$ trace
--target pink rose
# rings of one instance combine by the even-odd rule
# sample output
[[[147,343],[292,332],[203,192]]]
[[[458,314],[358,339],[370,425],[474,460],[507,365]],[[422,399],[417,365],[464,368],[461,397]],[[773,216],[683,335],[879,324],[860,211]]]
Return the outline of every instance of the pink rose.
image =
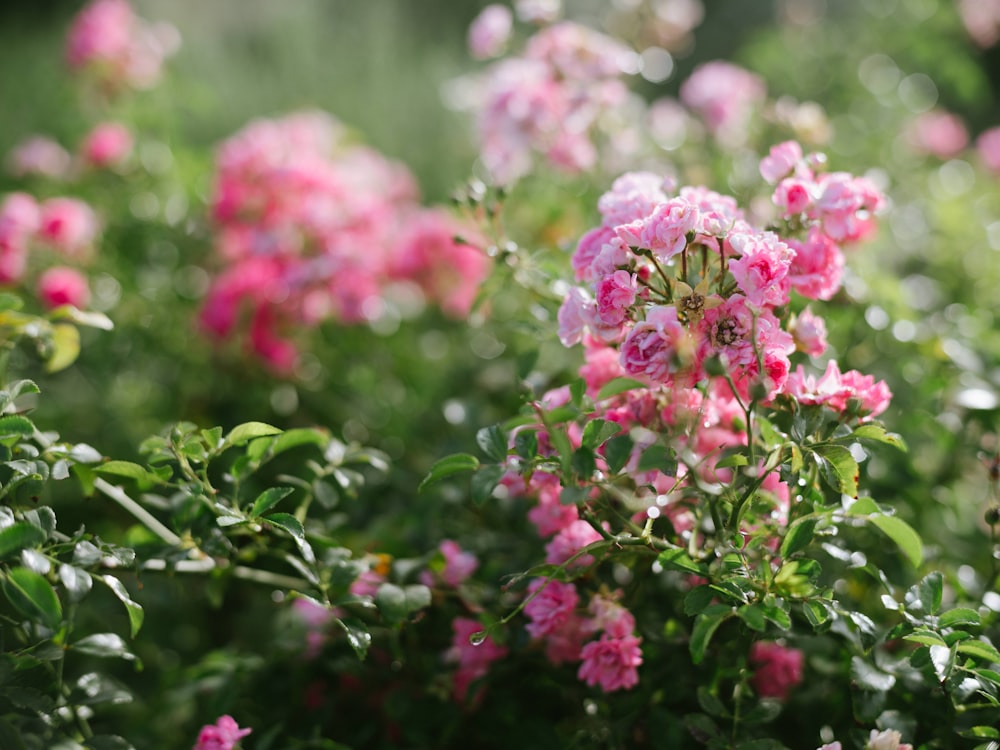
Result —
[[[241,729],[231,716],[223,715],[212,725],[206,725],[201,730],[193,750],[233,750],[242,738],[248,735],[253,731],[249,728]]]
[[[777,643],[758,641],[751,646],[749,657],[749,663],[755,670],[750,682],[760,697],[776,698],[783,701],[787,699],[790,691],[802,681],[803,673],[804,655],[800,650],[783,646]]]
[[[71,305],[78,308],[84,308],[88,305],[90,295],[88,282],[85,276],[77,270],[66,267],[52,267],[43,272],[39,278],[37,286],[37,293],[40,300],[47,309],[53,309],[63,305]]]
[[[127,158],[133,148],[133,138],[129,129],[120,123],[106,122],[98,125],[87,135],[80,149],[81,155],[85,162],[94,167],[102,168],[119,164]]]

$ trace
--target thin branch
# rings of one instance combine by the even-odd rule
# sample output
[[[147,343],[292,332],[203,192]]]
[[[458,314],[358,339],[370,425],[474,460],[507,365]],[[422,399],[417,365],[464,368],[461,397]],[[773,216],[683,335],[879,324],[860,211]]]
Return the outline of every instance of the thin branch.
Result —
[[[168,544],[175,546],[180,545],[183,540],[147,511],[138,503],[127,495],[120,487],[112,485],[100,477],[95,480],[94,487],[116,502]]]

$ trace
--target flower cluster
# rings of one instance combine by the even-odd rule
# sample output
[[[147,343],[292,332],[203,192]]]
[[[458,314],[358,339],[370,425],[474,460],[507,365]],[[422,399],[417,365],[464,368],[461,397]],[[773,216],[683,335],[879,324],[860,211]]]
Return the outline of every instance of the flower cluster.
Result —
[[[216,227],[215,247],[222,267],[212,285],[200,317],[204,329],[220,338],[229,338],[239,322],[242,308],[248,308],[250,349],[278,371],[290,371],[298,356],[294,345],[281,334],[282,328],[314,326],[330,317],[346,324],[374,320],[383,314],[388,296],[403,287],[439,304],[446,313],[458,317],[467,314],[489,265],[485,256],[469,243],[475,235],[443,211],[421,208],[417,200],[417,188],[408,170],[371,149],[349,143],[344,128],[333,118],[321,112],[306,112],[275,120],[257,120],[230,138],[219,149],[211,211]]]
[[[486,73],[479,87],[482,93],[478,106],[478,125],[481,159],[492,180],[498,184],[509,184],[530,171],[537,155],[558,169],[571,173],[589,169],[597,165],[598,153],[595,141],[601,131],[603,118],[624,104],[629,93],[623,79],[626,71],[634,69],[634,53],[615,39],[570,21],[562,21],[540,28],[527,42],[522,52],[495,63]],[[474,56],[487,58],[502,50],[507,43],[509,19],[497,6],[492,6],[477,21],[469,33]]]
[[[88,170],[119,170],[126,165],[133,150],[134,138],[131,130],[121,122],[107,121],[96,125],[86,134],[73,155],[57,141],[43,135],[33,135],[16,145],[9,153],[7,159],[8,172],[17,177],[38,177],[53,180],[67,181],[74,179]]]
[[[33,250],[48,250],[74,263],[87,262],[92,252],[100,228],[97,216],[87,203],[79,199],[66,197],[51,198],[40,203],[27,193],[9,193],[0,204],[0,284],[11,285],[21,282],[27,274],[30,256]],[[51,309],[67,303],[82,308],[89,302],[89,290],[86,278],[76,269],[64,266],[51,266],[37,278],[37,295],[45,307]]]
[[[175,52],[179,44],[179,35],[173,26],[164,22],[149,23],[136,16],[128,0],[93,0],[76,16],[68,34],[65,53],[67,62],[71,68],[83,71],[94,79],[100,88],[112,94],[128,88],[149,89],[159,80],[163,61]]]

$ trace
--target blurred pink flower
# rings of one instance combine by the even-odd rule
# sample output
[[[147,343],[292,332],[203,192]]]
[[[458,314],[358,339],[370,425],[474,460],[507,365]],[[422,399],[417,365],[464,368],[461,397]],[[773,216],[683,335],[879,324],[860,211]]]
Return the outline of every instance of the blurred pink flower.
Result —
[[[58,143],[49,137],[37,135],[28,138],[14,147],[7,157],[8,169],[14,176],[21,177],[34,175],[54,179],[65,179],[69,174],[72,160],[70,154]]]
[[[86,307],[89,302],[90,294],[87,278],[80,272],[72,268],[59,266],[49,268],[42,273],[38,280],[37,287],[38,298],[47,309],[53,309],[63,305],[70,305],[81,309]]]
[[[797,649],[785,647],[775,642],[756,641],[751,647],[749,655],[749,663],[755,670],[750,682],[759,696],[764,697],[776,698],[783,701],[787,699],[791,689],[801,683],[803,676],[804,654]]]
[[[205,725],[200,732],[193,750],[233,750],[242,738],[250,734],[252,730],[248,728],[241,729],[233,718],[228,715],[223,715],[213,725]]]
[[[452,646],[445,654],[445,662],[458,664],[453,680],[454,698],[460,702],[464,702],[470,698],[469,690],[473,682],[482,678],[488,673],[490,666],[493,662],[506,656],[508,649],[495,643],[492,638],[485,634],[477,635],[474,643],[471,639],[474,634],[480,634],[484,627],[479,621],[468,618],[458,617],[453,622],[453,634]]]
[[[940,110],[933,110],[918,115],[910,124],[904,136],[915,151],[933,155],[940,159],[949,159],[958,155],[969,143],[968,131],[962,119],[956,114]]]
[[[82,159],[91,166],[101,168],[120,164],[129,156],[133,147],[133,136],[127,127],[119,123],[113,122],[106,122],[98,125],[89,132],[81,145],[80,152]]]
[[[983,163],[991,171],[1000,173],[1000,125],[982,132],[976,140],[976,148]]]
[[[24,273],[27,259],[28,245],[40,225],[41,217],[39,205],[32,196],[26,193],[15,192],[7,195],[0,204],[0,283],[7,283],[19,281]]]
[[[67,256],[77,258],[85,257],[91,249],[99,231],[97,216],[88,204],[79,199],[66,197],[57,197],[45,201],[40,207],[41,211],[39,228],[37,238],[46,243],[58,252]]]
[[[485,7],[473,21],[468,31],[468,45],[471,55],[476,59],[481,60],[496,57],[502,54],[509,40],[512,30],[513,14],[508,6],[497,4],[492,4]]]
[[[579,599],[575,586],[571,583],[566,583],[554,580],[534,579],[528,587],[528,595],[532,596],[524,608],[525,615],[532,621],[525,628],[534,639],[555,634],[562,630],[573,616]]]
[[[696,68],[680,87],[680,98],[682,102],[700,116],[708,129],[722,144],[729,146],[739,145],[746,140],[746,128],[752,110],[766,99],[766,85],[760,77],[741,67],[722,60],[705,62]]]
[[[433,586],[439,581],[452,588],[456,588],[475,572],[479,565],[479,561],[475,554],[464,550],[454,540],[444,540],[440,544],[438,549],[444,560],[444,567],[439,571],[433,571],[427,570],[421,571],[419,578],[424,585]]]

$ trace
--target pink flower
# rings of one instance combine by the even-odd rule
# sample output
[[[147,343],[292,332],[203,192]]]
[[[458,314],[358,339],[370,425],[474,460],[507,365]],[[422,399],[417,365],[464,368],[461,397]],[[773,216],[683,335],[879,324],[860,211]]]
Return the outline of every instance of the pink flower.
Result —
[[[701,117],[709,131],[725,145],[737,145],[745,141],[745,130],[751,111],[766,98],[766,86],[761,78],[743,68],[721,60],[706,62],[696,68],[680,88],[680,100]]]
[[[617,602],[623,593],[619,590],[612,595],[605,595],[595,594],[591,599],[588,605],[588,610],[591,615],[589,627],[592,631],[602,631],[615,638],[623,638],[632,634],[635,629],[635,619],[630,611]]]
[[[613,231],[610,227],[600,226],[585,233],[580,239],[571,261],[577,280],[591,282],[595,280],[595,273],[592,267],[595,260],[601,252],[604,245],[615,236]]]
[[[670,181],[659,175],[649,172],[628,172],[615,179],[610,189],[598,199],[598,209],[602,216],[603,226],[612,227],[640,220],[650,215],[659,204],[668,201],[667,193],[674,187]]]
[[[638,682],[637,667],[642,664],[641,639],[633,634],[618,638],[606,633],[597,640],[586,643],[581,650],[582,663],[578,671],[578,677],[590,686],[599,685],[604,692],[610,692],[635,686]]]
[[[560,530],[545,547],[546,555],[545,562],[552,564],[559,565],[566,563],[588,545],[601,539],[601,535],[584,520],[579,519]],[[575,558],[569,567],[584,567],[591,564],[595,560],[591,554],[585,554]]]
[[[85,308],[89,301],[90,294],[87,278],[77,270],[62,266],[50,268],[43,272],[39,278],[37,286],[37,294],[44,307],[48,309],[53,309],[63,305],[71,305],[78,308]]]
[[[201,730],[193,750],[233,750],[242,738],[250,734],[252,730],[248,728],[241,729],[233,718],[228,715],[222,715],[214,725],[206,725]]]
[[[539,536],[547,537],[557,533],[572,524],[579,519],[579,513],[575,505],[567,505],[560,502],[561,485],[553,478],[543,480],[538,489],[538,503],[528,511],[527,517],[536,526]],[[549,475],[536,473],[535,476],[552,477]],[[533,486],[535,481],[533,476]]]
[[[438,547],[444,561],[443,567],[438,571],[422,571],[420,577],[421,582],[428,586],[433,586],[438,579],[449,587],[456,588],[474,573],[479,564],[478,558],[472,553],[464,550],[454,540],[443,540]]]
[[[913,149],[919,152],[933,155],[940,159],[954,158],[968,145],[969,135],[965,124],[958,115],[941,110],[932,110],[919,115],[911,122],[906,134],[907,139]]]
[[[729,263],[729,267],[739,288],[747,298],[747,302],[756,307],[785,305],[789,299],[789,286],[788,275],[790,266],[795,253],[773,233],[767,232],[759,234],[740,234],[729,237],[730,246],[741,255]]]
[[[16,282],[23,276],[27,258],[28,244],[40,225],[40,209],[34,198],[26,193],[9,193],[0,204],[0,283]]]
[[[645,320],[636,323],[621,346],[620,355],[621,366],[631,376],[641,378],[655,384],[672,384],[677,376],[687,373],[693,357],[693,343],[686,327],[678,321],[676,307],[656,306],[649,311]]]
[[[749,661],[755,670],[750,682],[760,697],[776,698],[782,701],[787,700],[790,690],[802,682],[804,657],[800,650],[786,647],[774,642],[757,641],[750,648]]]
[[[759,167],[760,173],[764,180],[773,185],[788,175],[803,158],[801,147],[796,141],[787,141],[771,147],[769,154],[761,160]]]
[[[496,57],[502,54],[509,40],[512,29],[512,12],[506,5],[492,4],[485,7],[473,21],[468,31],[468,45],[471,55],[476,59],[481,60]]]
[[[52,139],[44,136],[32,136],[15,146],[8,156],[9,171],[16,177],[35,175],[52,179],[63,179],[69,175],[71,164],[71,156],[61,145]]]
[[[981,48],[988,48],[993,46],[1000,37],[1000,4],[993,0],[958,0],[957,4],[963,24],[971,39]]]
[[[795,341],[797,350],[802,351],[813,357],[817,357],[823,354],[827,347],[827,330],[823,318],[812,313],[811,309],[807,306],[804,310],[793,318],[789,325],[789,330]]]
[[[873,377],[852,370],[842,374],[835,360],[831,360],[822,376],[818,379],[805,373],[801,365],[788,378],[785,389],[787,393],[803,404],[824,404],[836,411],[843,413],[850,408],[855,408],[862,421],[868,421],[885,411],[891,401],[892,395],[884,381],[875,381]]]
[[[635,301],[637,292],[636,283],[636,276],[624,270],[619,270],[610,275],[603,278],[597,283],[596,292],[597,314],[603,323],[610,326],[620,325],[625,322],[630,308]]]
[[[557,315],[558,323],[558,336],[563,346],[570,347],[581,342],[585,331],[589,308],[593,307],[593,301],[587,298],[586,294],[580,287],[572,287],[561,305]]]
[[[789,280],[792,288],[800,294],[810,299],[829,300],[839,290],[845,265],[843,253],[833,240],[823,234],[818,228],[813,227],[804,242],[789,239],[788,244],[795,252],[789,271]]]
[[[52,246],[55,250],[69,257],[83,257],[91,248],[100,229],[96,215],[89,205],[78,199],[61,197],[49,199],[40,205],[41,211],[38,238]]]
[[[125,87],[148,88],[158,80],[163,60],[174,52],[179,45],[179,36],[175,28],[167,24],[149,24],[137,18],[127,0],[92,0],[75,18],[68,33],[66,44],[66,59],[71,68],[87,70],[106,89],[115,90]]]
[[[874,230],[874,212],[881,208],[885,200],[881,192],[870,180],[841,172],[821,174],[816,183],[817,197],[810,211],[811,216],[819,220],[824,233],[836,242],[861,240]]]
[[[838,741],[833,741],[835,742],[824,744],[816,750],[842,750],[842,744]]]
[[[812,205],[811,183],[796,177],[790,177],[780,181],[772,196],[772,200],[777,207],[781,209],[783,216],[791,218],[805,212]]]
[[[575,586],[571,583],[564,583],[556,580],[534,579],[528,587],[528,596],[534,595],[524,607],[525,615],[532,621],[525,627],[533,639],[556,634],[564,628],[573,616],[579,600]]]
[[[472,683],[485,677],[492,663],[506,656],[508,649],[495,643],[492,638],[484,634],[472,640],[474,634],[479,634],[484,629],[479,621],[468,618],[458,617],[452,622],[454,635],[451,648],[444,654],[445,661],[458,664],[454,677],[453,688],[455,700],[461,702],[467,701]]]
[[[1000,125],[982,132],[976,140],[976,148],[981,160],[986,167],[992,171],[996,172],[1000,172]]]
[[[615,231],[620,238],[631,246],[651,250],[660,260],[668,260],[683,251],[687,244],[687,233],[692,231],[698,223],[699,210],[683,198],[674,198],[656,206],[648,216],[633,222],[618,226]]]
[[[129,155],[133,146],[133,138],[129,129],[120,123],[106,122],[98,125],[87,135],[80,149],[81,155],[85,162],[94,167],[102,168],[122,163]]]

